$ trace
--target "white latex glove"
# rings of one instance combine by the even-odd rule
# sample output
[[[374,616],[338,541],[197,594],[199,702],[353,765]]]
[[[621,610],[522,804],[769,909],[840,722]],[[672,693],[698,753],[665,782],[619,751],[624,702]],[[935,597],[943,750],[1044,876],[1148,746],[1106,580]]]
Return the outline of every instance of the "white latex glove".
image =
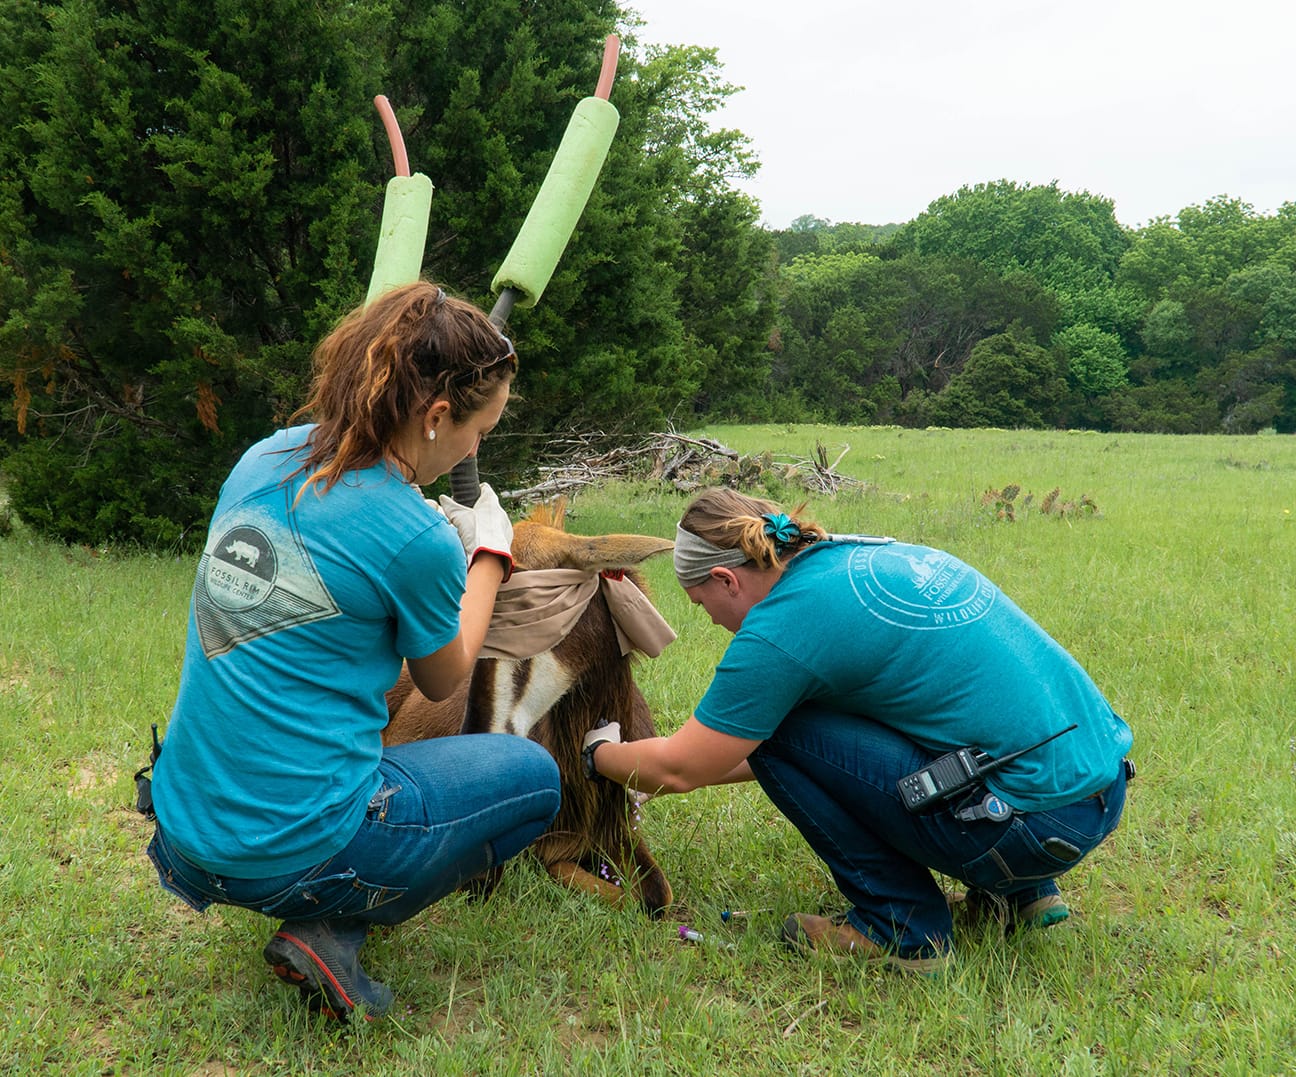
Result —
[[[605,742],[616,743],[621,743],[621,734],[619,722],[606,722],[586,732],[583,742],[583,749],[590,748],[597,744]]]
[[[438,499],[441,510],[458,531],[470,565],[481,552],[500,556],[505,562],[505,580],[511,575],[513,568],[511,549],[513,531],[511,523],[492,487],[482,482],[477,503],[471,507],[460,504],[445,494]]]
[[[620,724],[616,722],[602,722],[585,734],[581,753],[584,772],[588,779],[601,782],[604,777],[596,770],[593,753],[597,746],[604,743],[621,743]]]

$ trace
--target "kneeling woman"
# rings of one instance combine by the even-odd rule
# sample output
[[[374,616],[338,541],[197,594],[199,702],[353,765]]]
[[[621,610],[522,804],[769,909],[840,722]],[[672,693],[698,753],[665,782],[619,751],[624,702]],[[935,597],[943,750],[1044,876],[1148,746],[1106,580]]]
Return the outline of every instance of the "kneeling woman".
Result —
[[[405,658],[418,688],[434,700],[447,697],[468,677],[483,641],[499,585],[511,569],[511,526],[489,486],[472,509],[442,498],[443,513],[429,506],[419,489],[474,453],[505,408],[517,362],[512,346],[478,309],[425,282],[391,291],[350,315],[318,346],[310,412],[316,423],[282,430],[249,449],[224,483],[197,572],[180,687],[152,784],[158,828],[149,849],[164,885],[201,911],[213,901],[246,907],[283,921],[263,950],[272,970],[316,1007],[344,1019],[358,1005],[371,1017],[390,1009],[393,992],[368,977],[358,958],[369,925],[403,922],[465,881],[522,850],[549,825],[561,802],[556,764],[544,749],[522,737],[485,734],[412,743],[384,750],[385,698]]]
[[[829,867],[850,908],[838,919],[797,913],[784,922],[783,937],[795,947],[849,953],[913,972],[937,972],[952,954],[950,908],[931,871],[959,879],[972,888],[969,895],[1006,916],[1010,924],[1048,926],[1069,914],[1055,881],[1113,831],[1122,813],[1131,732],[1076,661],[988,579],[946,552],[891,540],[829,535],[813,523],[731,490],[715,488],[696,497],[678,527],[674,564],[679,582],[714,621],[735,634],[693,716],[672,736],[621,744],[615,725],[592,730],[585,739],[586,769],[646,792],[675,792],[753,777]],[[973,745],[996,759],[1036,745],[953,799],[916,813],[907,809],[897,783],[950,750]]]

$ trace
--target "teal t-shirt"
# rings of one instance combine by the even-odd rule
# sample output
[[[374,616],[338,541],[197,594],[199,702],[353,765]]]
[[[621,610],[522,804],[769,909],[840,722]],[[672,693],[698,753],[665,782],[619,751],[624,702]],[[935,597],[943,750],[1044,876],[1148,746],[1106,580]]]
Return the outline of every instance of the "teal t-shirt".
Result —
[[[278,432],[248,450],[222,487],[196,577],[179,691],[154,776],[153,794],[158,818],[169,839],[187,858],[214,873],[237,878],[263,878],[303,870],[332,856],[351,841],[380,782],[381,734],[387,720],[385,693],[398,677],[403,657],[425,657],[456,638],[466,577],[465,553],[453,525],[427,504],[418,490],[382,464],[348,474],[323,495],[312,486],[293,505],[304,476],[283,483],[300,462],[309,426]]]
[[[911,544],[857,545],[821,541],[796,555],[766,598],[752,607],[723,657],[695,716],[707,728],[747,739],[767,740],[789,712],[806,703],[874,719],[938,753],[971,744],[999,757],[1035,743],[1075,722],[1079,727],[997,771],[986,784],[1019,811],[1036,811],[1066,804],[1103,789],[1116,777],[1133,735],[1075,659],[982,574],[946,552]]]

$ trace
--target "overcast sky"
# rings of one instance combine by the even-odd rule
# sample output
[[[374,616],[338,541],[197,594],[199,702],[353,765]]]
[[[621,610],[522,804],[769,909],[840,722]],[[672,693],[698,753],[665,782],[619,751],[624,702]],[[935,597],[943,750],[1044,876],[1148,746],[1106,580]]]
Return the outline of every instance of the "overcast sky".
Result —
[[[646,21],[640,35],[645,42],[715,46],[727,80],[745,89],[733,96],[717,122],[748,134],[763,167],[744,188],[759,200],[766,225],[784,229],[799,215],[874,224],[908,221],[935,199],[968,184],[1004,179],[1102,195],[1114,201],[1117,219],[1132,227],[1219,195],[1237,196],[1265,214],[1296,198],[1296,7],[1294,0],[1070,0],[645,0],[626,0]]]

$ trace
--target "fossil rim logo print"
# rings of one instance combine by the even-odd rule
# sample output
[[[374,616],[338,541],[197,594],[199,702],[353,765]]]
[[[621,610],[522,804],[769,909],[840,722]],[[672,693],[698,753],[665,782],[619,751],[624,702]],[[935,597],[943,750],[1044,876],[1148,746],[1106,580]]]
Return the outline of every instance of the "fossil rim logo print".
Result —
[[[909,630],[936,630],[956,628],[977,621],[988,613],[995,601],[995,589],[984,577],[948,553],[897,544],[893,546],[857,549],[851,556],[850,578],[857,597],[871,614],[884,622]]]
[[[240,644],[283,629],[338,615],[339,610],[319,576],[309,554],[296,537],[285,528],[278,543],[264,530],[245,523],[214,533],[220,535],[209,542],[201,562],[195,594],[194,613],[203,649],[209,659],[226,653]]]

